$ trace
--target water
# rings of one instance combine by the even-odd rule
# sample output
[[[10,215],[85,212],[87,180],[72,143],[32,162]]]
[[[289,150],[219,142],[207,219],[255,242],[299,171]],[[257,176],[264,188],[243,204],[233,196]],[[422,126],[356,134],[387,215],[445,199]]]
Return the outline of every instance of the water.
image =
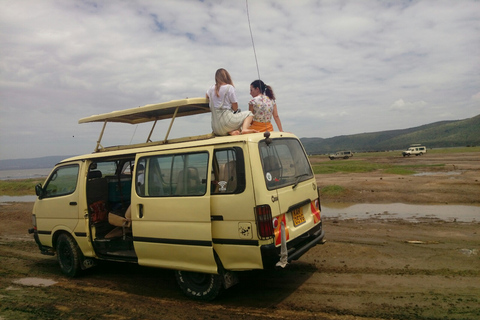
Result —
[[[415,176],[427,176],[444,175],[448,175],[446,176],[455,175],[459,175],[463,173],[460,171],[450,171],[448,172],[422,172],[414,174],[412,175]]]
[[[372,218],[385,220],[400,219],[413,222],[424,221],[429,219],[433,220],[438,219],[443,221],[472,222],[480,222],[480,205],[420,205],[396,203],[390,204],[360,204],[338,203],[330,203],[327,205],[322,205],[322,216],[329,218],[336,218],[341,220],[352,219],[368,219]],[[40,177],[47,177],[52,168],[45,168],[43,169],[5,170],[0,170],[0,180],[33,178]],[[8,202],[34,202],[37,197],[33,195],[27,196],[6,196],[0,195],[0,204],[4,204]],[[453,176],[456,172],[446,173]]]
[[[0,198],[0,205],[1,203],[12,202],[35,202],[35,201],[37,198],[38,197],[34,195],[20,196],[7,196],[1,195]]]
[[[31,169],[9,170],[0,170],[0,180],[6,180],[23,179],[34,178],[47,177],[50,172],[51,172],[52,168],[42,168],[38,169]]]
[[[340,220],[355,219],[372,219],[393,220],[397,219],[415,222],[430,220],[439,220],[453,222],[480,222],[480,205],[421,205],[397,203],[387,204],[357,204],[335,203],[331,203],[327,205],[322,205],[322,216],[328,218],[336,218]]]

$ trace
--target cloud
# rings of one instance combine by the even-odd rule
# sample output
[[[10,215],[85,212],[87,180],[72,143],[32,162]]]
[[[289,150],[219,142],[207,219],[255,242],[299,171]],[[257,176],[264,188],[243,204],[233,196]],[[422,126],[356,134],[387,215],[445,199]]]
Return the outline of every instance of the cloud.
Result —
[[[419,111],[425,108],[428,104],[424,101],[409,102],[405,102],[403,99],[399,99],[394,102],[390,107],[391,110],[396,111],[402,112]]]
[[[449,114],[455,119],[471,117],[478,114],[480,51],[477,32],[480,28],[480,2],[474,0],[456,1],[439,1],[427,0],[386,2],[382,1],[248,1],[248,11],[244,1],[198,1],[77,1],[72,2],[19,0],[0,3],[0,152],[1,159],[43,156],[53,154],[78,154],[90,152],[100,130],[96,124],[77,125],[78,119],[95,114],[188,97],[202,97],[212,83],[215,70],[224,66],[232,75],[241,107],[246,109],[249,98],[249,83],[258,77],[256,60],[261,78],[274,88],[284,129],[303,137],[325,137],[408,127],[444,120]],[[202,134],[210,131],[208,115],[183,120],[172,131],[173,136]],[[129,143],[136,127],[114,128],[107,142],[114,144]],[[141,139],[144,129],[138,128],[132,140]],[[248,22],[249,18],[255,47],[255,57]],[[163,134],[161,125],[155,132],[160,138]]]

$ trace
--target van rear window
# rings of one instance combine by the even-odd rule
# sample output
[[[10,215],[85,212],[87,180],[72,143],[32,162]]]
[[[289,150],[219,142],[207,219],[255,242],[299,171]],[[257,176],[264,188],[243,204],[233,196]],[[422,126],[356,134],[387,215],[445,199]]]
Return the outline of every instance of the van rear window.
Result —
[[[267,189],[271,190],[286,186],[295,184],[313,177],[313,173],[303,148],[297,139],[288,138],[273,139],[269,145],[263,139],[259,144],[259,150],[262,163],[263,171]]]

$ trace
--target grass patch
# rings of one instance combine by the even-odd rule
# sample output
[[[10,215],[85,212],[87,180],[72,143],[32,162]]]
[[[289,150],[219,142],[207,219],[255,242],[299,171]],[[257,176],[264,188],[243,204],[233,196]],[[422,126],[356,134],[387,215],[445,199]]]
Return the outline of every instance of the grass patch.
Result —
[[[387,165],[378,164],[369,162],[361,161],[334,161],[330,162],[326,162],[318,164],[313,164],[314,174],[324,174],[344,172],[347,173],[359,173],[372,172],[380,169],[384,169]]]
[[[34,178],[30,179],[6,180],[0,180],[0,195],[12,196],[35,195],[35,186],[39,183],[43,183],[45,179],[43,178]]]
[[[364,173],[377,171],[381,170],[385,173],[390,174],[399,174],[404,175],[415,174],[416,172],[423,171],[427,168],[434,167],[444,167],[446,164],[434,164],[430,165],[424,164],[402,165],[395,165],[383,163],[378,163],[366,161],[326,161],[328,162],[313,163],[312,166],[315,174],[349,173]]]
[[[341,195],[347,191],[344,187],[336,185],[330,185],[323,187],[320,191],[322,196],[329,196],[334,197],[332,196],[337,196]]]

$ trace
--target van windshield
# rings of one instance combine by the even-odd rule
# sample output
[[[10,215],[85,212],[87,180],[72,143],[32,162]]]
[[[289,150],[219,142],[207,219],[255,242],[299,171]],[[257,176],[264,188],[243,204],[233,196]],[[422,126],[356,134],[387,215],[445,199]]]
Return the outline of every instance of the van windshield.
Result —
[[[295,185],[302,181],[310,179],[314,176],[305,153],[300,143],[297,139],[289,138],[279,138],[273,140],[268,146],[264,139],[259,144],[259,149],[263,170],[265,180],[268,190],[272,190],[291,185]]]

